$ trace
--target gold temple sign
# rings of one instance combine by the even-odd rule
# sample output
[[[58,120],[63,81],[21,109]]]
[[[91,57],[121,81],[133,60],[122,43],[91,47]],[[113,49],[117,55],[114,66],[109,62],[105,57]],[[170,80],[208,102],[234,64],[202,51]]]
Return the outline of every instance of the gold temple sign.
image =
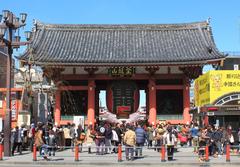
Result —
[[[131,77],[134,73],[135,75],[135,68],[133,67],[113,67],[108,69],[108,73],[110,76],[117,77]]]

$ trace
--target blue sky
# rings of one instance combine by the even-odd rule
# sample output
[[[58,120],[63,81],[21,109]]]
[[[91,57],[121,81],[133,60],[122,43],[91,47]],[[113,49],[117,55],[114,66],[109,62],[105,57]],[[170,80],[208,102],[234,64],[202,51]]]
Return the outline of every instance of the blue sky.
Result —
[[[211,17],[211,24],[213,31],[215,41],[220,51],[240,51],[240,0],[41,0],[37,1],[21,0],[0,0],[0,10],[8,9],[17,14],[24,12],[28,13],[27,25],[26,29],[31,29],[32,21],[34,18],[47,23],[61,23],[88,24],[86,23],[95,24],[106,24],[129,23],[133,24],[138,23],[176,23],[200,21],[205,20],[209,17]]]
[[[17,15],[22,12],[26,12],[28,15],[27,25],[25,30],[31,30],[33,19],[36,19],[46,23],[58,23],[81,24],[119,24],[126,23],[124,24],[171,23],[176,23],[191,22],[207,20],[208,17],[211,17],[211,24],[216,45],[220,51],[227,51],[240,52],[240,0],[40,0],[36,1],[24,0],[0,0],[0,10],[6,9],[10,10]],[[19,55],[24,49],[23,47],[19,52],[15,52],[15,55]]]

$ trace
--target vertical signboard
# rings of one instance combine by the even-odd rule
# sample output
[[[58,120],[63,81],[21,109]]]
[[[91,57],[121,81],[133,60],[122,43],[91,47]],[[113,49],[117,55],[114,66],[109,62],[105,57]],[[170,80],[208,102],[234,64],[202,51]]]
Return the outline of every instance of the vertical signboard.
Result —
[[[3,120],[4,119],[0,118],[0,132],[2,132],[3,128]]]
[[[81,125],[84,129],[84,116],[74,116],[73,118],[73,122],[76,126]]]
[[[38,121],[45,123],[47,120],[47,112],[48,114],[47,107],[47,93],[38,93]]]
[[[194,88],[195,104],[197,106],[202,106],[206,104],[209,104],[210,100],[210,88],[209,73],[205,73],[207,74],[201,75],[197,80],[196,78]]]
[[[16,120],[17,116],[17,109],[16,104],[16,100],[12,100],[11,103],[12,119],[12,120]]]

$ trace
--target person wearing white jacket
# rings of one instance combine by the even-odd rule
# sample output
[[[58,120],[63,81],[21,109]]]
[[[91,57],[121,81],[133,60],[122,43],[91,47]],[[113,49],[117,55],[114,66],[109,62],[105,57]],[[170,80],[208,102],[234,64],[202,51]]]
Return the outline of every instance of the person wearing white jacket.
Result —
[[[118,145],[117,144],[119,143],[119,139],[117,134],[115,130],[116,129],[112,129],[112,142],[113,146],[114,146],[112,151],[115,153],[119,152],[118,151]]]
[[[173,160],[174,146],[177,142],[177,138],[176,137],[172,131],[172,128],[168,127],[167,131],[164,135],[164,141],[167,146],[167,150],[168,160],[169,161]]]

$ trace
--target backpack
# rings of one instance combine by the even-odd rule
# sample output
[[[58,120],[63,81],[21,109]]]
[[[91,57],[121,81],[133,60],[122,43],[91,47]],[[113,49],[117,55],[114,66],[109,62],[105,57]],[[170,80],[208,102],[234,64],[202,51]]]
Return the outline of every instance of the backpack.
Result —
[[[79,137],[80,140],[84,140],[86,136],[86,135],[83,131],[80,135],[80,139]]]
[[[100,127],[99,131],[103,136],[105,132],[105,128],[104,127]]]

